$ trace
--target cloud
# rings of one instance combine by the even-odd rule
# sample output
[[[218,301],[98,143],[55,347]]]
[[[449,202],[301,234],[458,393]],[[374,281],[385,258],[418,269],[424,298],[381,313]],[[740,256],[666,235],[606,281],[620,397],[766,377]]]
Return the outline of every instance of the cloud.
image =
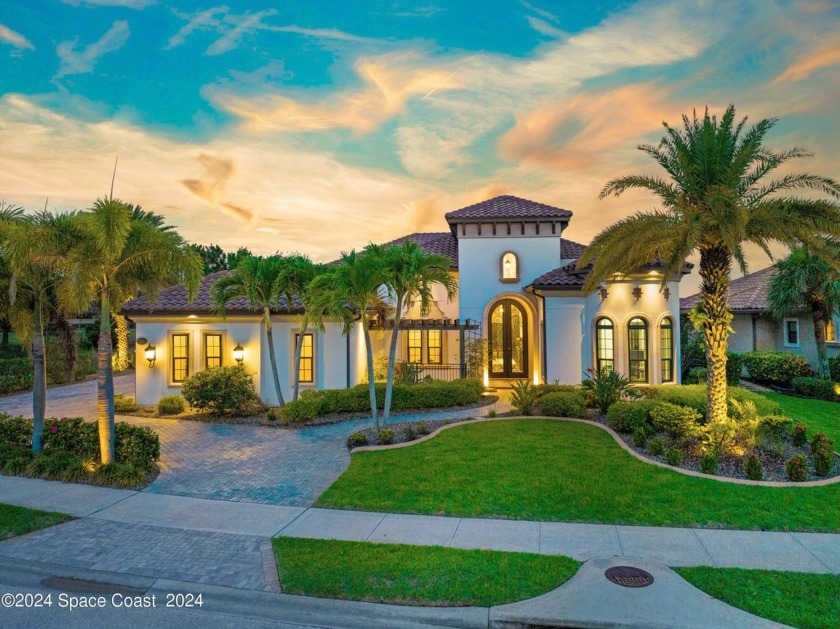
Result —
[[[56,52],[60,60],[60,66],[55,79],[74,74],[83,74],[92,72],[98,61],[103,55],[120,49],[126,42],[131,34],[127,21],[119,20],[114,22],[111,28],[96,42],[88,46],[83,46],[78,51],[78,38],[70,41],[63,41],[56,47]]]
[[[200,199],[213,206],[221,209],[238,219],[248,222],[254,218],[255,213],[236,204],[225,201],[221,198],[224,194],[226,185],[234,173],[234,164],[232,159],[216,157],[201,152],[195,160],[203,167],[204,173],[201,179],[182,179],[177,181]]]
[[[141,10],[156,3],[156,0],[61,0],[62,3],[77,7],[83,5],[91,6],[114,7],[121,7]]]
[[[177,14],[188,22],[174,35],[167,42],[165,49],[170,49],[185,43],[187,37],[194,32],[198,30],[211,30],[215,31],[221,25],[222,21],[215,16],[221,15],[224,16],[230,10],[225,6],[220,6],[201,11],[194,14]]]
[[[262,22],[263,18],[277,14],[277,10],[272,9],[255,13],[247,13],[240,15],[232,15],[228,14],[225,18],[225,24],[231,26],[225,30],[224,34],[205,51],[205,55],[212,56],[219,55],[229,51],[237,47],[243,37],[254,31],[262,29],[266,26]]]
[[[14,31],[2,24],[0,24],[0,42],[9,44],[18,50],[27,50],[34,51],[35,47],[26,37],[19,33]]]
[[[797,82],[807,79],[819,70],[840,64],[840,40],[835,35],[834,39],[810,50],[785,69],[773,82],[774,85],[787,82]]]

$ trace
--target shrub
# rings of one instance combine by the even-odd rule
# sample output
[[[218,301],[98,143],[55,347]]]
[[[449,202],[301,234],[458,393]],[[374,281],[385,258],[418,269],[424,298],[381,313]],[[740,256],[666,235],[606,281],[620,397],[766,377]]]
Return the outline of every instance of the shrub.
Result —
[[[685,385],[679,386],[665,385],[649,387],[646,391],[647,397],[693,408],[703,416],[707,414],[707,391],[705,385]],[[738,387],[728,387],[728,399],[743,403],[749,401],[754,403],[760,415],[775,415],[780,413],[781,409],[778,403],[772,401],[760,394]],[[732,406],[730,402],[730,411],[732,411]]]
[[[650,411],[651,421],[655,429],[666,433],[678,442],[686,442],[700,435],[698,422],[701,418],[700,414],[692,408],[681,406],[667,402],[658,402]]]
[[[702,472],[706,474],[715,475],[717,474],[719,463],[718,458],[714,454],[708,453],[703,453],[700,460],[700,467]]]
[[[727,382],[729,386],[738,386],[740,381],[742,370],[744,363],[743,355],[732,352],[727,352],[727,362],[726,366]]]
[[[413,425],[410,423],[404,426],[404,431],[405,437],[407,441],[412,441],[416,439],[417,435],[415,429]]]
[[[364,432],[359,431],[351,434],[347,439],[347,447],[350,449],[366,446],[369,444],[368,438]]]
[[[664,446],[661,438],[657,437],[653,437],[648,442],[648,449],[652,455],[657,456],[661,455],[664,450]]]
[[[633,432],[636,428],[641,428],[648,432],[652,432],[653,428],[650,419],[650,410],[658,403],[654,400],[640,400],[632,402],[618,402],[610,406],[606,416],[607,424],[613,429],[619,432]]]
[[[9,445],[30,446],[32,438],[32,421],[21,416],[13,416],[6,413],[0,413],[0,444]]]
[[[161,397],[158,403],[158,412],[159,416],[176,415],[183,413],[186,409],[186,401],[181,395],[169,395]]]
[[[770,452],[780,455],[784,451],[786,439],[791,435],[792,420],[789,417],[772,415],[761,418],[756,429],[757,447],[763,451]]]
[[[24,471],[25,475],[34,478],[41,478],[45,476],[49,468],[49,461],[48,456],[42,453],[34,456],[29,462]]]
[[[804,446],[807,442],[807,427],[801,423],[797,423],[794,427],[792,433],[792,441],[794,446],[799,447]]]
[[[21,357],[19,358],[12,358],[0,359],[0,394],[10,393],[25,390],[32,388],[33,382],[33,363],[31,359],[27,357]]]
[[[835,460],[834,441],[828,438],[825,433],[818,433],[813,436],[811,443],[811,453],[816,475],[822,477],[826,476],[830,473],[834,466]]]
[[[840,383],[840,356],[836,356],[828,359],[830,375],[831,380],[835,382]]]
[[[424,436],[430,434],[432,431],[427,422],[420,421],[416,423],[416,429],[418,434]]]
[[[680,449],[672,446],[665,451],[665,458],[667,463],[672,466],[679,466],[682,460],[682,453]]]
[[[585,418],[587,409],[585,397],[581,394],[576,392],[554,392],[544,395],[540,401],[540,406],[542,414],[554,417],[562,417]]]
[[[536,387],[527,380],[520,380],[512,384],[512,391],[511,404],[513,408],[523,415],[531,415],[538,398]]]
[[[487,414],[487,417],[490,418],[495,418],[497,415],[497,413],[495,409],[490,409]]]
[[[797,377],[792,379],[791,384],[797,394],[807,398],[817,399],[831,401],[837,400],[838,396],[835,390],[836,384],[829,380],[813,377]]]
[[[160,458],[160,443],[158,434],[148,427],[138,426],[123,422],[117,422],[115,426],[115,456],[116,462],[126,464],[145,472],[149,472],[153,469],[155,464]]]
[[[193,407],[200,410],[208,410],[217,415],[246,414],[253,411],[260,402],[255,390],[252,377],[241,366],[220,366],[199,371],[188,377],[183,385],[182,394],[185,400]]]
[[[281,416],[280,409],[271,408],[267,410],[266,416],[269,421],[277,421]]]
[[[321,402],[316,396],[303,396],[296,400],[288,402],[278,409],[279,416],[284,420],[291,423],[304,422],[309,421],[319,416],[321,411]]]
[[[118,413],[130,413],[138,410],[138,406],[134,397],[126,396],[122,394],[117,394],[114,396],[115,412]]]
[[[378,444],[383,445],[389,445],[394,443],[396,438],[395,430],[391,429],[383,429],[378,431],[377,438]]]
[[[4,464],[3,469],[4,472],[11,475],[20,475],[25,471],[33,456],[17,456],[10,459]]]
[[[690,369],[685,379],[685,384],[702,384],[707,381],[708,371],[707,367],[695,366]]]
[[[603,369],[598,372],[590,372],[584,373],[584,379],[582,384],[590,391],[596,407],[605,415],[608,411],[609,407],[620,399],[623,393],[629,389],[630,385],[629,380],[624,376],[612,370],[607,370]]]
[[[764,476],[764,469],[759,457],[755,454],[750,454],[745,458],[743,467],[745,475],[751,480],[762,480]]]
[[[730,450],[735,441],[736,434],[738,430],[738,425],[736,421],[728,417],[725,421],[714,422],[707,424],[702,427],[703,441],[704,445],[710,449],[715,456],[724,456],[726,452]]]
[[[752,379],[759,383],[766,384],[774,384],[784,386],[789,386],[793,378],[801,376],[810,376],[812,372],[811,368],[804,356],[794,354],[786,352],[772,351],[758,351],[746,353],[742,355],[744,365]]]
[[[91,478],[91,483],[95,485],[102,485],[106,486],[130,489],[136,488],[144,483],[146,475],[145,472],[129,464],[116,462],[99,466],[93,474]]]
[[[797,454],[786,462],[785,468],[788,479],[793,482],[802,482],[806,480],[808,476],[807,458],[801,454]]]
[[[638,448],[644,448],[647,442],[647,431],[642,427],[636,427],[633,431],[632,436],[634,445]]]
[[[93,422],[86,422],[81,418],[73,418],[49,419],[45,420],[43,440],[42,444],[45,452],[49,452],[57,450],[81,454],[99,454],[99,446],[98,425]]]

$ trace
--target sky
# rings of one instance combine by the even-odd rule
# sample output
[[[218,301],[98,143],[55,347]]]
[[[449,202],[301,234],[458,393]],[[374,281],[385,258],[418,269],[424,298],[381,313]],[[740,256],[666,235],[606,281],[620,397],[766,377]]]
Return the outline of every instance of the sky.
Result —
[[[499,194],[513,194],[573,211],[566,237],[584,244],[606,226],[635,211],[655,209],[657,200],[641,192],[599,201],[598,193],[610,178],[637,172],[656,173],[657,166],[635,147],[661,138],[663,120],[678,125],[683,114],[705,109],[720,113],[730,102],[748,119],[780,118],[766,142],[772,148],[804,146],[815,154],[794,168],[839,178],[840,3],[827,0],[770,0],[663,2],[508,0],[388,0],[252,2],[201,0],[3,0],[0,10],[0,199],[28,208],[83,209],[108,193],[116,160],[115,196],[163,214],[188,240],[233,249],[245,245],[256,253],[301,251],[324,262],[349,249],[419,231],[446,231],[444,213]],[[763,252],[750,250],[751,271],[770,264]],[[697,273],[683,281],[682,294],[695,292]]]

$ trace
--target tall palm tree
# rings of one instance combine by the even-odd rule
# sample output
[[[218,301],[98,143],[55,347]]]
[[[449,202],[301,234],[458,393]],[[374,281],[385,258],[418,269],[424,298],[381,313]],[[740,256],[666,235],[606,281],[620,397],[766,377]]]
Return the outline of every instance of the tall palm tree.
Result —
[[[32,343],[33,375],[33,432],[32,447],[35,452],[41,452],[47,390],[45,326],[52,316],[63,309],[65,313],[70,311],[62,302],[56,302],[55,293],[68,278],[60,269],[60,265],[78,235],[74,228],[75,214],[61,215],[43,211],[27,217],[19,213],[0,217],[0,238],[4,258],[8,263],[11,274],[8,290],[8,315],[19,335]]]
[[[376,396],[373,355],[368,317],[369,312],[383,309],[383,287],[385,276],[384,263],[380,256],[375,255],[359,254],[354,250],[349,253],[343,253],[339,264],[330,267],[327,272],[315,278],[310,286],[310,293],[316,308],[344,322],[344,334],[348,334],[354,329],[357,316],[360,320],[366,349],[369,393],[372,416],[376,429],[380,430]]]
[[[692,320],[704,333],[708,371],[708,421],[720,421],[727,417],[726,355],[730,316],[727,300],[733,258],[744,272],[748,271],[743,248],[746,243],[756,244],[770,256],[770,246],[773,242],[789,246],[806,245],[816,254],[826,253],[825,236],[840,236],[840,212],[835,202],[792,196],[790,191],[800,189],[840,196],[840,185],[832,179],[806,173],[787,174],[770,181],[766,176],[790,160],[810,155],[800,148],[773,152],[762,143],[777,119],[765,119],[746,129],[746,117],[736,124],[734,107],[730,105],[719,120],[706,111],[703,116],[683,117],[682,129],[664,124],[666,133],[658,146],[638,146],[666,171],[667,177],[638,174],[610,180],[601,193],[601,199],[637,187],[658,196],[663,209],[635,214],[600,232],[578,261],[581,268],[593,261],[584,289],[590,291],[615,274],[628,272],[649,264],[654,258],[664,261],[663,285],[678,270],[690,254],[700,253],[701,298]]]
[[[295,297],[302,303],[304,311],[299,316],[299,332],[296,338],[294,358],[293,391],[292,399],[297,401],[299,393],[301,352],[305,334],[311,328],[323,332],[324,328],[323,320],[324,308],[319,302],[319,297],[311,292],[310,286],[314,279],[325,272],[326,266],[319,264],[315,264],[306,256],[298,254],[292,254],[283,258],[283,262],[277,279],[281,294],[285,296],[287,305],[291,306]]]
[[[811,313],[819,361],[819,372],[822,378],[830,378],[830,374],[826,350],[826,324],[836,313],[840,312],[840,272],[824,259],[811,254],[805,247],[796,248],[787,258],[776,263],[777,270],[770,282],[768,292],[768,300],[774,316],[782,318],[797,310],[803,310]],[[835,249],[833,260],[840,260],[840,249]]]
[[[215,310],[224,317],[226,305],[231,301],[238,298],[246,298],[253,309],[261,310],[265,329],[274,385],[279,405],[283,406],[285,402],[282,391],[277,366],[271,318],[271,309],[277,306],[282,295],[281,286],[277,280],[285,260],[279,255],[265,257],[251,256],[242,259],[232,274],[221,277],[214,284],[211,290],[211,294]]]
[[[133,207],[113,197],[97,200],[90,209],[78,216],[81,234],[78,242],[71,250],[64,265],[72,281],[62,286],[60,301],[72,304],[79,310],[87,310],[92,302],[98,302],[100,310],[100,329],[98,347],[98,418],[101,458],[103,464],[112,463],[114,455],[114,412],[113,351],[111,336],[111,314],[115,307],[134,295],[145,294],[153,303],[159,290],[174,283],[184,283],[190,300],[194,297],[202,280],[202,266],[200,258],[174,230],[137,213]]]
[[[384,284],[393,303],[393,327],[390,340],[388,368],[383,416],[383,422],[387,424],[390,413],[394,379],[396,352],[403,310],[414,301],[419,301],[421,317],[427,315],[433,302],[433,288],[437,283],[445,288],[448,299],[452,299],[457,291],[457,283],[449,272],[450,259],[438,254],[427,254],[415,242],[406,240],[401,244],[383,248],[373,245],[366,248],[366,255],[376,255],[384,260],[385,275]]]

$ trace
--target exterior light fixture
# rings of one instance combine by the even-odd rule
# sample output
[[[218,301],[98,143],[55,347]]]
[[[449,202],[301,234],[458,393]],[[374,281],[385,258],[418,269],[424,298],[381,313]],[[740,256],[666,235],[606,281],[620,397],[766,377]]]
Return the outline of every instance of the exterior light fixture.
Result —
[[[633,297],[637,300],[639,300],[642,296],[642,290],[641,286],[636,285],[633,289],[632,292]]]
[[[603,285],[599,287],[599,292],[600,298],[603,302],[608,296],[608,291],[607,286]]]
[[[665,296],[666,301],[670,299],[671,292],[669,288],[667,287],[665,287],[663,292],[664,298]]]
[[[154,345],[148,345],[144,351],[145,357],[149,364],[149,368],[153,368],[156,360],[156,349]]]
[[[233,356],[238,365],[242,365],[244,360],[244,356],[245,352],[243,347],[238,343],[233,350]]]

